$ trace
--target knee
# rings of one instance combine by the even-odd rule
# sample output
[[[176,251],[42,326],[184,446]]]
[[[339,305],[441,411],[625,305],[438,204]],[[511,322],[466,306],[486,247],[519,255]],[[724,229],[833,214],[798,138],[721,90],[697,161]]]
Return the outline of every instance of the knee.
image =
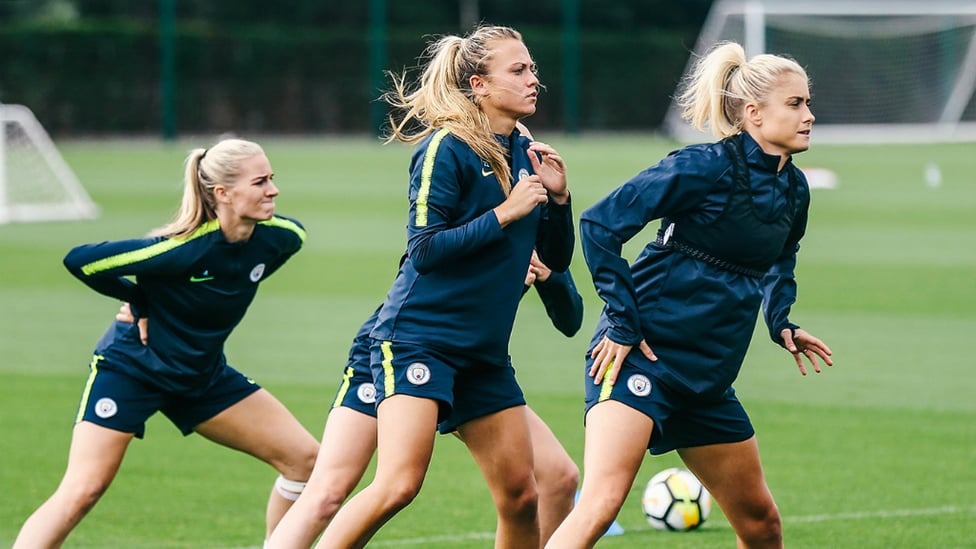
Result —
[[[310,477],[314,468],[319,448],[317,443],[311,443],[292,450],[288,456],[276,463],[272,463],[281,475],[289,479],[307,481]]]
[[[65,500],[75,514],[84,515],[93,508],[108,488],[109,484],[107,481],[96,480],[71,486],[63,486],[58,489],[64,502]]]
[[[607,492],[594,494],[587,498],[581,497],[576,506],[580,511],[581,515],[588,517],[591,523],[589,526],[592,530],[600,533],[604,532],[612,525],[624,503],[627,493],[617,494]]]
[[[347,497],[348,493],[340,490],[328,489],[315,496],[314,511],[316,520],[322,522],[328,522],[333,518]]]
[[[559,468],[555,473],[552,478],[550,487],[545,488],[545,490],[561,497],[574,498],[579,485],[579,480],[580,476],[578,467],[572,461],[568,461]],[[540,492],[544,489],[540,484]]]
[[[382,487],[384,506],[388,511],[396,512],[408,506],[416,497],[419,493],[422,485],[422,479],[418,480],[414,479],[400,479],[400,480],[386,484]]]
[[[505,516],[517,520],[534,520],[537,515],[538,509],[539,493],[534,479],[530,477],[525,482],[510,485],[505,488],[502,496],[496,503],[496,507],[500,516]]]
[[[781,517],[775,505],[771,505],[762,512],[750,517],[739,536],[744,543],[746,547],[759,547],[782,546],[782,522]]]

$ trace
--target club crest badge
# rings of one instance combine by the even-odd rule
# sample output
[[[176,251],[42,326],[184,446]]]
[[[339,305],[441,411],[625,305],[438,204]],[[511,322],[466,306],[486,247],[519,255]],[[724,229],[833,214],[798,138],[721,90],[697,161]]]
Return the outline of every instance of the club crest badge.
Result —
[[[530,175],[527,169],[523,168],[521,168],[518,173],[518,177],[517,180],[521,180],[528,177]]]
[[[430,370],[425,364],[417,362],[412,364],[407,368],[406,375],[407,380],[412,384],[417,385],[422,385],[427,383],[430,379]]]
[[[94,411],[97,416],[104,419],[114,416],[119,411],[116,402],[110,398],[106,397],[98,400],[94,407]]]
[[[627,379],[627,388],[635,395],[639,397],[643,397],[649,395],[652,389],[652,384],[647,376],[640,374],[634,374]]]
[[[265,268],[265,263],[258,263],[251,271],[249,277],[251,281],[256,283],[262,278]]]
[[[375,386],[371,383],[361,383],[357,389],[357,396],[362,403],[369,404],[373,404],[376,400],[376,391]]]

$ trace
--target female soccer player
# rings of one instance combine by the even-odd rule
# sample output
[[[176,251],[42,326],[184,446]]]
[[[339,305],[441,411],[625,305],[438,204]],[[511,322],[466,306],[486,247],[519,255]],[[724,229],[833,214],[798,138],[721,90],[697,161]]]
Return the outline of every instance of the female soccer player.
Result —
[[[278,194],[271,166],[259,144],[228,138],[208,149],[195,149],[187,157],[182,204],[174,220],[145,238],[82,245],[71,250],[63,261],[69,271],[97,292],[127,302],[138,323],[115,321],[97,343],[73,431],[66,472],[55,493],[26,521],[13,545],[17,548],[58,547],[110,485],[133,437],[143,438],[147,418],[161,410],[186,436],[194,431],[217,443],[252,455],[273,466],[280,474],[269,497],[266,515],[268,535],[301,491],[313,467],[319,444],[280,402],[253,381],[228,365],[223,352],[225,340],[243,317],[260,284],[302,247],[306,232],[297,221],[275,215],[274,199]]]
[[[584,478],[579,503],[546,545],[553,548],[592,547],[616,516],[632,486],[646,448],[654,455],[674,450],[714,496],[736,533],[739,547],[782,547],[781,518],[765,481],[753,428],[732,387],[752,336],[761,301],[771,338],[794,355],[800,373],[806,375],[805,356],[820,373],[820,361],[832,365],[829,347],[787,319],[796,295],[794,268],[799,241],[805,230],[810,194],[804,176],[792,161],[792,155],[808,149],[813,121],[807,75],[795,61],[775,55],[759,55],[748,61],[740,45],[724,42],[698,61],[681,96],[685,116],[698,128],[709,127],[722,141],[683,148],[626,182],[582,214],[580,225],[583,250],[598,293],[606,303],[588,352]],[[649,243],[631,266],[621,255],[622,245],[652,220],[663,219],[656,241]]]
[[[328,416],[317,461],[305,490],[281,520],[268,541],[266,549],[308,549],[361,479],[376,448],[376,391],[370,366],[370,332],[376,321],[378,309],[364,323],[354,339],[340,385]],[[526,407],[534,459],[534,471],[539,493],[539,516],[542,542],[546,541],[572,508],[579,478],[578,467],[543,420],[531,408]],[[525,281],[525,292],[532,286],[536,289],[554,326],[567,337],[574,336],[582,324],[583,304],[569,270],[563,273],[553,272],[533,253]],[[441,431],[456,432],[456,418],[439,425]]]
[[[467,420],[456,428],[486,479],[498,513],[497,547],[538,547],[539,539],[536,486],[525,402],[508,361],[508,344],[532,251],[537,249],[541,260],[558,273],[568,269],[574,245],[573,223],[563,161],[551,146],[522,137],[515,122],[535,112],[539,84],[532,59],[518,32],[506,27],[483,26],[466,37],[448,36],[435,42],[417,88],[407,92],[402,76],[386,99],[404,114],[393,126],[391,140],[418,144],[410,165],[407,257],[378,315],[372,334],[371,360],[377,392],[377,469],[373,481],[342,508],[323,533],[319,547],[363,547],[379,528],[418,494],[432,455],[436,425],[452,416]]]

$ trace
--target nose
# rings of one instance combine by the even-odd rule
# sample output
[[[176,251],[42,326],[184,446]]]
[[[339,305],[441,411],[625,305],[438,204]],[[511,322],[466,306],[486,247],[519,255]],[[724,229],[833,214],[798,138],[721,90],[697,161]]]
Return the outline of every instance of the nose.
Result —
[[[269,181],[266,190],[266,195],[270,197],[274,197],[278,196],[279,192],[278,188],[276,186],[273,181]]]

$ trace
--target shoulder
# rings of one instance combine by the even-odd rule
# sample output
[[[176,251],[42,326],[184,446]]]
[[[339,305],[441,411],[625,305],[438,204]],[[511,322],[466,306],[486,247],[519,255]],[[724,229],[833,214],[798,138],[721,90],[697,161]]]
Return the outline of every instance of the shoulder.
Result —
[[[303,243],[306,237],[306,232],[304,226],[296,219],[275,214],[271,219],[259,222],[259,226],[267,228],[271,234],[275,234],[287,239],[296,240],[300,243]]]
[[[713,143],[689,145],[673,151],[669,154],[656,165],[651,167],[650,170],[660,170],[684,177],[698,177],[713,181],[720,179],[725,173],[731,171],[733,160],[721,142]]]

